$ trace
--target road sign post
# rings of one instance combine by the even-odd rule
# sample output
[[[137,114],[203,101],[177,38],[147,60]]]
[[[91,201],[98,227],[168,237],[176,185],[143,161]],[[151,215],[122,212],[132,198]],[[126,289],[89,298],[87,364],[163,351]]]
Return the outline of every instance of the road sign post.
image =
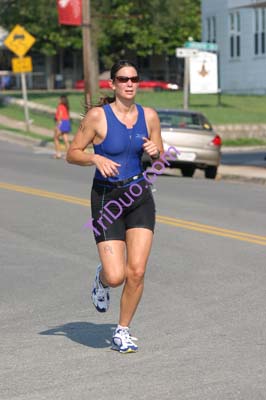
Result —
[[[16,25],[7,37],[4,42],[5,46],[9,48],[9,49],[19,57],[12,59],[12,69],[14,73],[21,73],[21,83],[24,108],[25,122],[26,130],[30,132],[30,124],[28,107],[27,92],[26,79],[25,72],[32,72],[32,61],[31,57],[23,57],[32,46],[35,42],[35,38],[29,33],[20,25]]]
[[[183,96],[183,107],[186,111],[189,107],[189,88],[190,82],[189,84],[190,66],[190,58],[197,55],[198,54],[198,50],[197,49],[183,48],[176,48],[176,57],[180,58],[184,58],[184,75]]]
[[[15,73],[20,73],[21,75],[21,83],[23,99],[26,130],[30,132],[30,124],[28,106],[27,92],[26,79],[25,73],[27,72],[31,72],[32,70],[32,61],[31,57],[14,57],[16,58],[12,58],[12,71]]]
[[[23,95],[24,110],[26,129],[28,131],[30,131],[30,124],[28,107],[27,90],[26,83],[26,79],[25,74],[23,71],[21,74],[22,96]]]

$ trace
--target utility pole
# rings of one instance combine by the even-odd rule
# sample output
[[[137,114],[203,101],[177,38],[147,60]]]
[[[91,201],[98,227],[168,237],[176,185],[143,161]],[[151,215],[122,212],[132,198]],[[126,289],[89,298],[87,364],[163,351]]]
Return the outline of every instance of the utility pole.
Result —
[[[89,108],[92,102],[91,89],[91,64],[92,66],[91,57],[91,25],[90,4],[90,0],[82,0],[82,26],[83,48],[83,60],[84,82],[84,91],[85,103]]]

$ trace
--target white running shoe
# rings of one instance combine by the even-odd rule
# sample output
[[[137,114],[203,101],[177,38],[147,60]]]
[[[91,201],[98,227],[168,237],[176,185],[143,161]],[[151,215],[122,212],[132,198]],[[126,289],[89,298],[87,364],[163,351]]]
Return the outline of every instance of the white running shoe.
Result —
[[[129,330],[126,326],[125,328],[117,328],[112,338],[112,349],[115,350],[119,351],[121,353],[128,353],[137,352],[138,350],[138,346],[132,341],[132,337],[130,335]]]
[[[104,287],[101,282],[99,277],[101,269],[102,269],[102,265],[101,264],[97,267],[95,279],[93,283],[91,295],[92,301],[96,309],[100,312],[105,312],[108,310],[110,302],[110,293],[109,295],[110,288],[108,287]]]

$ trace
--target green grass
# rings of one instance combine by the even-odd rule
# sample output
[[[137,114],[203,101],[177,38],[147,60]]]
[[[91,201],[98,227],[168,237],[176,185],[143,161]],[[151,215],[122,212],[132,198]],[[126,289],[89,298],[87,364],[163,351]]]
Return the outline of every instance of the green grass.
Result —
[[[221,95],[221,105],[218,105],[218,95],[191,95],[189,108],[204,113],[213,125],[225,124],[266,123],[266,96],[251,96]],[[178,93],[170,92],[161,92],[159,93],[142,93],[138,94],[138,101],[142,104],[147,106],[149,105],[156,108],[183,108],[183,94],[179,92]]]
[[[223,145],[226,146],[266,146],[266,138],[265,140],[257,138],[240,138],[236,139],[223,139]]]
[[[190,101],[189,108],[203,112],[214,125],[223,124],[266,123],[266,96],[231,95],[221,94],[221,105],[218,105],[218,95],[208,95],[190,95]],[[183,92],[159,92],[139,91],[136,101],[142,105],[157,108],[183,108]],[[29,100],[55,107],[56,107],[61,92],[31,92],[28,94]],[[84,97],[83,92],[72,92],[67,93],[71,110],[80,114],[84,113]],[[94,100],[95,104],[100,97],[100,93]],[[21,94],[16,94],[16,97],[21,97]]]

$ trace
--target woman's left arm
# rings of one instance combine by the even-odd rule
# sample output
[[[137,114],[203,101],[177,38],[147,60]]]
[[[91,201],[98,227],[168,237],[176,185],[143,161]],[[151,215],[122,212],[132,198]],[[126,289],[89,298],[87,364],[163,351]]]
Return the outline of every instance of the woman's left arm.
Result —
[[[143,147],[144,151],[153,159],[158,159],[163,152],[163,145],[161,135],[160,121],[157,112],[151,108],[145,107],[144,110],[145,118],[148,130],[149,135],[149,139],[145,138],[143,138],[144,142]]]

